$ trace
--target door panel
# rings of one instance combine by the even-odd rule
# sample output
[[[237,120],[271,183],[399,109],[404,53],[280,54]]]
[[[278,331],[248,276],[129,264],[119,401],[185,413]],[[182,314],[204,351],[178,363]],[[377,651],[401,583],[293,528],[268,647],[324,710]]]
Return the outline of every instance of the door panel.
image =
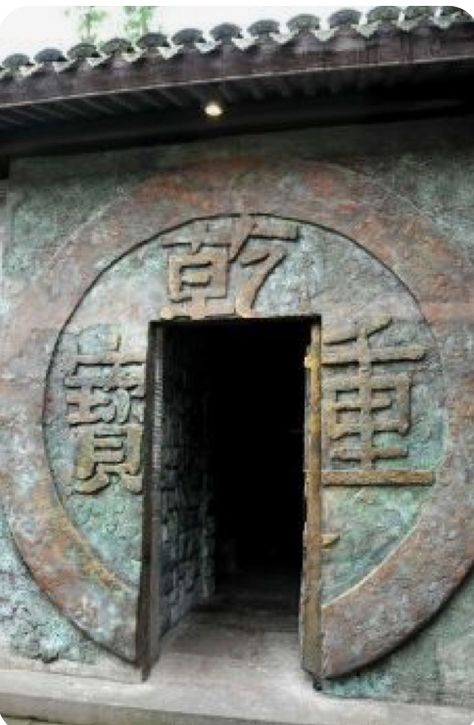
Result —
[[[138,660],[142,665],[144,677],[148,676],[152,666],[159,657],[160,645],[160,624],[159,613],[161,576],[158,564],[160,553],[161,532],[160,519],[160,485],[159,473],[161,468],[163,417],[163,330],[152,324],[149,333],[149,340],[146,381],[145,436],[144,445],[145,449],[143,547],[141,593],[139,605],[138,650]]]
[[[205,384],[205,373],[199,331],[187,326],[171,326],[153,327],[150,344],[150,400],[148,452],[149,463],[146,482],[145,565],[144,576],[148,582],[143,588],[146,629],[143,633],[145,670],[159,657],[161,635],[182,618],[212,587],[208,580],[212,573],[205,556],[209,522],[209,479],[207,475],[208,457]]]
[[[306,371],[305,410],[305,481],[304,486],[306,511],[303,547],[303,576],[302,580],[300,622],[302,663],[304,668],[318,680],[320,676],[321,664],[320,584],[321,574],[321,499],[320,495],[321,469],[321,333],[319,324],[312,324],[311,329],[311,337],[304,363]]]

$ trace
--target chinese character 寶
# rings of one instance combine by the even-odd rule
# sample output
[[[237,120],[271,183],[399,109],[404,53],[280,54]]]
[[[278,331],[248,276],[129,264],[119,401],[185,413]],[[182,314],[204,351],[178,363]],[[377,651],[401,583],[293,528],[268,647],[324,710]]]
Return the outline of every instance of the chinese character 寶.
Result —
[[[67,421],[77,432],[74,472],[75,488],[80,493],[93,493],[106,487],[114,480],[121,482],[130,492],[137,493],[141,491],[143,402],[144,396],[144,363],[142,359],[124,355],[121,350],[121,341],[119,335],[111,335],[102,353],[85,352],[79,344],[70,374],[65,377],[67,411]]]

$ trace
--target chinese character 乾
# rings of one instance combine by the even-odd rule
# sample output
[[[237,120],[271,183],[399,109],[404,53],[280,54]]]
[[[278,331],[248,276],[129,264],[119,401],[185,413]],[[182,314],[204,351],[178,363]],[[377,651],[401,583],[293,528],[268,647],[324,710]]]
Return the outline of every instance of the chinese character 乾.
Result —
[[[287,255],[286,246],[273,240],[295,241],[297,234],[297,226],[291,222],[243,215],[226,221],[222,228],[212,223],[197,223],[193,228],[195,235],[190,243],[172,239],[163,241],[163,247],[171,247],[185,244],[190,247],[189,251],[171,254],[168,259],[168,292],[170,304],[161,311],[162,318],[187,317],[194,319],[218,315],[223,316],[237,314],[243,317],[250,316],[258,292],[268,275]],[[233,295],[230,295],[230,276],[233,263],[238,264],[242,270],[248,270],[249,274]],[[256,244],[250,248],[249,241],[254,240]]]

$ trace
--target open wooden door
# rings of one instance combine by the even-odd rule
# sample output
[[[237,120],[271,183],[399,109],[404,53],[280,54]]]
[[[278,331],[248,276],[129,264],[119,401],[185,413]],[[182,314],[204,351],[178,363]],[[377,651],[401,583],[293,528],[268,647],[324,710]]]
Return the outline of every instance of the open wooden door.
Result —
[[[144,543],[139,642],[139,649],[145,677],[159,656],[161,636],[207,594],[208,563],[206,557],[206,538],[209,529],[209,499],[207,465],[206,379],[200,332],[192,325],[159,323],[151,326],[150,333],[147,386],[146,453],[144,512]]]
[[[161,445],[164,416],[163,403],[163,367],[164,363],[163,348],[163,328],[151,324],[149,331],[149,339],[146,380],[145,436],[144,445],[145,454],[143,504],[144,508],[142,566],[139,607],[139,625],[137,633],[137,644],[138,660],[141,666],[143,678],[147,677],[153,665],[159,657],[161,633],[160,629],[159,610],[161,582],[160,569],[156,565],[161,540],[160,509],[161,504],[159,475],[161,468],[162,447]]]
[[[301,590],[300,629],[302,664],[304,669],[313,675],[316,683],[321,679],[321,616],[320,599],[321,577],[321,475],[321,329],[319,323],[312,323],[309,342],[304,362],[306,373],[305,412],[305,471],[304,492],[306,509],[303,546],[303,568]]]

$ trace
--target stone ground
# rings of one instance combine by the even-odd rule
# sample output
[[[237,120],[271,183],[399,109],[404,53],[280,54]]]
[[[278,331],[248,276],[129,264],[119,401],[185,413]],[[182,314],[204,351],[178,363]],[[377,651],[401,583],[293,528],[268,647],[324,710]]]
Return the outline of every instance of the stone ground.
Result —
[[[79,725],[217,725],[221,723],[236,725],[255,724],[346,725],[350,718],[351,725],[472,725],[474,713],[456,708],[420,707],[386,702],[338,700],[323,696],[314,691],[310,678],[303,673],[299,665],[295,589],[291,601],[279,597],[276,583],[267,579],[260,591],[241,589],[225,591],[209,605],[191,613],[166,637],[161,660],[145,684],[123,684],[87,679],[79,681],[67,676],[20,673],[0,673],[0,710],[24,717],[35,715],[57,724],[62,721]],[[20,720],[6,716],[7,725],[40,725],[37,719]]]
[[[32,720],[28,720],[12,718],[4,718],[6,725],[45,725],[45,721]],[[62,725],[59,723],[47,723],[47,725]]]

